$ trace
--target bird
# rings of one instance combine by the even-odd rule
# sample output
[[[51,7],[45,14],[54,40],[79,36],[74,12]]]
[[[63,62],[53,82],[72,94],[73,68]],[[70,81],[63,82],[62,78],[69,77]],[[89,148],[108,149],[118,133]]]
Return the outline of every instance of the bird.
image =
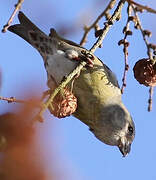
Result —
[[[135,125],[133,120],[129,112],[125,106],[122,101],[122,96],[120,88],[117,79],[115,75],[101,60],[88,50],[76,43],[69,40],[62,38],[52,27],[48,36],[43,32],[27,18],[23,12],[19,11],[18,17],[20,24],[16,24],[9,27],[8,30],[14,33],[22,38],[32,45],[40,54],[42,56],[46,72],[47,72],[47,84],[50,89],[56,88],[63,79],[63,78],[68,76],[68,74],[76,68],[80,62],[86,60],[87,64],[81,71],[79,75],[75,78],[73,88],[73,92],[77,99],[77,109],[72,115],[88,126],[90,131],[94,134],[97,139],[108,145],[117,146],[124,157],[128,155],[131,149],[131,145],[134,139],[135,135]]]

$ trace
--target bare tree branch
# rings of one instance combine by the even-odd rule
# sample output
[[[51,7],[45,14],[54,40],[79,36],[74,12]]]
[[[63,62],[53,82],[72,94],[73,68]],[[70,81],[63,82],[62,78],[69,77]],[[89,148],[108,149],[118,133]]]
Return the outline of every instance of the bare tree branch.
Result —
[[[156,14],[156,10],[153,9],[147,6],[142,5],[133,1],[134,0],[126,0],[128,3],[133,4],[142,9],[147,11],[148,12]]]
[[[111,0],[107,7],[106,8],[97,18],[89,27],[85,26],[84,28],[84,32],[85,31],[80,43],[81,47],[82,46],[86,43],[88,34],[90,30],[96,27],[98,23],[101,19],[103,16],[107,16],[108,11],[113,8],[116,2],[116,0]]]
[[[7,23],[7,24],[3,26],[2,32],[5,33],[12,22],[14,17],[15,17],[16,14],[19,9],[20,11],[21,6],[24,1],[25,0],[18,0],[18,2],[15,6],[15,8]]]

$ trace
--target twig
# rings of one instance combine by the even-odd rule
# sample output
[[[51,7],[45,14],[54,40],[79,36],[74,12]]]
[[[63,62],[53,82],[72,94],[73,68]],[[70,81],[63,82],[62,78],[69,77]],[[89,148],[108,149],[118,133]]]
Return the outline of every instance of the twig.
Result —
[[[142,9],[146,10],[148,12],[156,14],[156,10],[153,9],[147,6],[142,5],[133,1],[134,0],[126,0],[128,3],[133,4]]]
[[[29,104],[33,105],[34,103],[35,106],[42,107],[42,105],[37,102],[36,104],[35,102],[30,100],[28,101],[16,99],[15,97],[11,97],[9,98],[0,96],[0,100],[3,100],[8,102],[9,103],[13,103],[13,102],[25,104]]]
[[[142,34],[142,36],[147,48],[147,53],[150,59],[152,59],[152,54],[151,50],[149,46],[149,41],[148,43],[147,37],[144,32],[144,28],[143,30],[140,19],[136,11],[134,6],[132,4],[132,7],[134,12],[135,18],[136,16],[137,25],[139,28]]]
[[[149,113],[152,109],[152,100],[154,89],[153,85],[151,88],[150,86],[149,93],[148,108]]]
[[[3,26],[2,32],[5,33],[12,22],[14,17],[16,14],[19,9],[20,11],[21,6],[24,1],[25,0],[18,0],[18,2],[15,6],[15,8],[7,23],[7,24]]]
[[[128,51],[129,43],[126,39],[128,35],[132,35],[132,31],[129,30],[130,21],[129,18],[131,15],[131,10],[132,12],[131,6],[129,3],[127,10],[128,15],[126,25],[123,30],[124,35],[125,33],[124,39],[119,41],[119,46],[120,45],[123,44],[124,48],[123,49],[124,55],[124,59],[125,65],[124,72],[122,80],[121,94],[122,92],[122,95],[126,86],[126,81],[127,73],[129,69],[128,60]],[[120,44],[120,42],[121,42],[123,43]]]
[[[112,16],[105,24],[105,26],[104,26],[102,34],[101,34],[96,42],[92,47],[90,50],[93,54],[94,53],[97,47],[98,48],[100,46],[101,46],[103,40],[108,32],[110,28],[114,23],[119,16],[120,16],[122,8],[125,2],[125,0],[120,0],[117,7]]]
[[[9,98],[0,96],[0,100],[8,101],[8,103],[16,102],[17,103],[25,103],[27,102],[23,100],[19,100],[13,97],[11,97]]]
[[[86,43],[88,34],[89,32],[92,28],[96,28],[96,27],[98,23],[102,17],[107,15],[108,11],[113,8],[116,2],[116,0],[111,0],[107,7],[106,8],[97,18],[89,27],[85,26],[84,28],[84,32],[85,31],[80,43],[81,47],[82,46]]]

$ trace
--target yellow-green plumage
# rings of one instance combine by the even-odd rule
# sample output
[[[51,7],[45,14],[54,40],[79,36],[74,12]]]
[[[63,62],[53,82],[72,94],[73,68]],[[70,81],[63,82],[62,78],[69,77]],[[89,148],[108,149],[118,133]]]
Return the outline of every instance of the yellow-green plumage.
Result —
[[[117,83],[117,81],[114,75],[108,67],[102,63],[99,59],[95,58],[93,68],[83,68],[79,77],[75,80],[74,87],[74,93],[78,99],[78,107],[77,112],[73,114],[78,118],[81,119],[84,123],[89,124],[89,121],[95,121],[99,119],[97,115],[99,110],[99,105],[102,104],[108,105],[111,101],[117,99],[121,102],[121,92]]]

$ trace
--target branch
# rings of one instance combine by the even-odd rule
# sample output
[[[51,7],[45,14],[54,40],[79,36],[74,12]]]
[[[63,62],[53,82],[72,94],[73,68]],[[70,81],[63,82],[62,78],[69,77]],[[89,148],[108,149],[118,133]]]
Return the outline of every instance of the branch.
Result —
[[[121,44],[123,45],[124,59],[125,65],[122,81],[121,91],[122,95],[126,86],[126,82],[128,70],[129,70],[128,59],[128,48],[130,43],[127,40],[127,36],[132,35],[132,31],[130,29],[130,19],[129,19],[131,16],[132,9],[130,4],[128,4],[127,13],[128,15],[126,24],[123,30],[123,32],[125,35],[123,39],[118,42],[118,45],[122,45]]]
[[[149,42],[148,42],[146,34],[144,33],[144,29],[143,28],[139,17],[136,10],[135,9],[133,5],[132,6],[134,12],[135,18],[136,16],[137,25],[141,32],[142,36],[147,48],[147,53],[150,59],[154,59],[152,58],[152,54],[149,44]]]
[[[21,6],[24,1],[25,0],[18,0],[18,2],[15,6],[15,8],[7,23],[7,24],[3,26],[2,32],[5,33],[12,22],[14,17],[16,14],[19,9],[20,11]]]
[[[89,27],[85,26],[84,28],[84,32],[85,31],[80,43],[81,47],[82,46],[86,43],[88,34],[91,29],[96,27],[96,26],[102,17],[107,15],[109,10],[113,8],[116,2],[116,0],[111,0],[107,7],[106,8],[97,18],[93,23],[93,25],[92,23]]]
[[[120,0],[120,2],[119,2],[117,7],[112,16],[105,24],[105,26],[102,31],[103,31],[101,35],[99,37],[95,44],[94,44],[90,50],[93,54],[94,53],[96,49],[100,46],[101,46],[102,42],[104,39],[110,28],[121,14],[121,11],[123,6],[125,2],[125,0]]]
[[[148,12],[156,14],[156,10],[153,9],[147,6],[142,5],[133,1],[134,0],[126,0],[128,3],[133,4],[140,8],[141,9],[146,10]]]
[[[15,102],[18,103],[25,103],[27,102],[23,100],[19,100],[13,97],[11,97],[9,98],[0,96],[0,100],[3,100],[8,102],[9,103]]]
[[[16,99],[15,97],[11,97],[9,98],[0,96],[0,100],[3,100],[8,102],[9,103],[13,103],[14,102],[18,103],[27,104],[33,105],[38,107],[42,107],[42,105],[37,102],[36,102],[32,100],[27,101],[23,100]]]
[[[150,86],[149,93],[148,108],[149,113],[152,109],[152,100],[154,89],[153,85],[151,88]]]

